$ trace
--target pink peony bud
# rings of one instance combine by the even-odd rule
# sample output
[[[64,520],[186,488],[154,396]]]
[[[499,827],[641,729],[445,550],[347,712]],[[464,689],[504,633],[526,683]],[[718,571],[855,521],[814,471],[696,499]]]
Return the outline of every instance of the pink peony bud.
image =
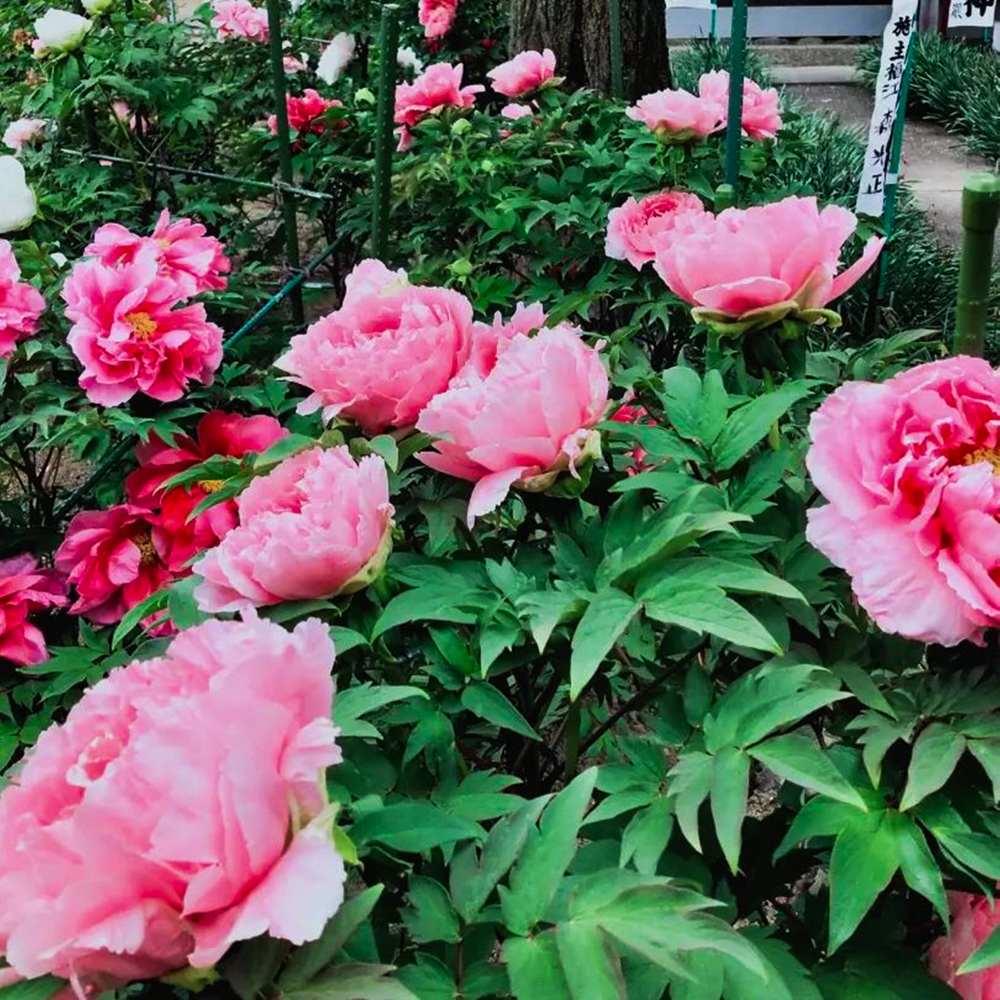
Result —
[[[554,77],[556,58],[551,49],[545,49],[542,53],[532,50],[525,51],[487,73],[492,82],[492,87],[495,92],[513,98],[522,97],[538,89]]]
[[[456,18],[459,0],[420,0],[418,11],[418,20],[425,30],[425,38],[433,40],[440,39],[450,31]]]

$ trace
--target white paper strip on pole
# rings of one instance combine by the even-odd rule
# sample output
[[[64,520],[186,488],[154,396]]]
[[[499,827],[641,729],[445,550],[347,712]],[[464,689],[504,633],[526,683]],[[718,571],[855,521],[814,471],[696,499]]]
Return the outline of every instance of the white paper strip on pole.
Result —
[[[997,15],[997,0],[947,0],[949,6],[948,27],[983,27],[988,28],[994,25]]]
[[[884,195],[891,152],[893,130],[898,112],[901,86],[911,39],[916,29],[916,13],[918,0],[894,0],[891,15],[884,32],[880,66],[875,88],[875,99],[857,200],[857,211],[879,217],[883,212]]]

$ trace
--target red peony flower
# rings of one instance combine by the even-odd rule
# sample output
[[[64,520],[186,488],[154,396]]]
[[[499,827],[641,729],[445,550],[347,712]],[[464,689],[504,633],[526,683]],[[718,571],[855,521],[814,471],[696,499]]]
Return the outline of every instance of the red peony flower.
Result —
[[[126,491],[130,505],[160,508],[158,523],[167,536],[164,561],[171,572],[180,573],[195,555],[217,544],[239,522],[236,498],[220,502],[191,519],[191,514],[198,505],[221,486],[221,481],[204,480],[162,492],[162,485],[185,470],[214,456],[240,457],[249,452],[261,453],[287,433],[274,418],[262,415],[247,418],[214,410],[201,418],[194,438],[179,435],[172,446],[156,437],[137,448],[136,454],[141,467],[126,478]]]

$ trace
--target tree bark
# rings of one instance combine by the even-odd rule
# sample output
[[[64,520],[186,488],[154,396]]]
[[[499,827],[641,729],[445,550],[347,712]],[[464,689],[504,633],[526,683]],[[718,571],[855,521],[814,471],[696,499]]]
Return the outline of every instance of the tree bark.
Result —
[[[511,0],[511,55],[527,49],[553,49],[557,58],[557,74],[566,77],[569,87],[589,87],[609,94],[611,90],[610,37],[607,0]],[[631,103],[643,95],[670,86],[669,57],[666,42],[665,7],[663,0],[620,0],[622,27],[623,65],[626,96]]]

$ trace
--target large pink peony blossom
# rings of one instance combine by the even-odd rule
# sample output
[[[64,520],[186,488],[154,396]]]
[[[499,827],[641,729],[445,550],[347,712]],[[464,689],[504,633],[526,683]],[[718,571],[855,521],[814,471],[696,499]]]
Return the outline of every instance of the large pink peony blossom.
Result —
[[[107,406],[119,405],[139,392],[165,402],[181,398],[192,381],[210,385],[222,358],[222,329],[206,320],[205,306],[197,304],[174,308],[178,300],[177,285],[170,279],[159,274],[156,254],[141,248],[133,262],[111,269],[94,259],[76,264],[62,291],[68,318],[74,322],[67,339],[70,347],[85,369],[79,383],[93,402]]]
[[[425,37],[431,40],[440,39],[450,31],[456,18],[459,0],[419,0],[418,19],[420,24],[424,29]]]
[[[487,73],[492,82],[492,89],[497,93],[510,97],[521,97],[533,92],[555,76],[556,57],[551,49],[545,49],[542,53],[532,50],[525,51]]]
[[[1000,965],[979,972],[956,976],[958,969],[987,938],[1000,922],[1000,903],[992,905],[986,897],[960,892],[949,892],[948,897],[952,921],[950,934],[938,938],[931,947],[929,954],[929,966],[931,974],[949,985],[964,1000],[1000,1000]]]
[[[726,117],[726,107],[713,100],[706,99],[682,90],[663,90],[643,96],[636,105],[626,109],[626,114],[632,119],[643,123],[660,138],[666,141],[682,142],[694,138],[703,138],[723,128]]]
[[[31,285],[19,280],[21,272],[10,243],[0,239],[0,360],[12,356],[18,341],[33,334],[37,327],[38,318],[45,309],[45,300],[41,293]]]
[[[811,447],[806,461],[814,483],[829,503],[810,512],[807,536],[811,543],[850,574],[856,599],[884,630],[924,641],[952,645],[966,639],[981,641],[985,629],[1000,626],[1000,375],[981,359],[959,357],[921,365],[879,384],[856,382],[842,386],[814,413],[810,425]]]
[[[472,344],[468,360],[459,372],[460,377],[472,373],[483,379],[495,368],[498,356],[518,334],[527,335],[541,329],[546,323],[548,317],[540,303],[518,303],[510,319],[505,321],[500,312],[496,313],[491,324],[477,322],[473,323]]]
[[[292,338],[289,351],[276,361],[276,366],[291,375],[293,380],[313,391],[298,409],[306,414],[322,407],[326,419],[339,415],[356,421],[369,435],[391,428],[412,427],[421,409],[435,393],[442,391],[469,355],[473,307],[461,293],[442,288],[409,285],[404,271],[391,271],[375,259],[359,263],[348,277],[342,307],[313,324],[306,333]]]
[[[406,82],[396,85],[394,121],[402,127],[397,131],[400,136],[400,149],[408,148],[411,140],[409,129],[428,116],[439,113],[448,107],[467,108],[473,106],[476,94],[486,89],[480,85],[462,86],[463,64],[434,63],[410,83]]]
[[[70,520],[65,537],[55,556],[55,567],[75,586],[78,597],[69,610],[99,624],[117,623],[126,612],[163,587],[172,577],[164,561],[169,545],[169,538],[159,525],[157,517],[147,508],[124,504],[101,511],[83,511]]]
[[[275,418],[264,415],[248,417],[213,410],[201,417],[194,437],[177,436],[171,446],[155,435],[135,451],[141,467],[129,475],[126,481],[126,492],[130,504],[159,510],[158,523],[166,537],[165,563],[172,572],[180,573],[197,554],[217,544],[238,522],[237,501],[233,499],[223,501],[192,517],[195,508],[222,485],[222,481],[204,480],[166,490],[161,489],[167,481],[193,466],[216,456],[239,458],[250,452],[261,453],[287,434]]]
[[[286,101],[287,114],[290,128],[300,135],[315,134],[321,136],[328,127],[342,128],[346,126],[346,122],[340,121],[333,125],[324,121],[324,116],[329,109],[343,106],[341,101],[324,99],[315,89],[306,89],[301,97],[287,96]],[[274,114],[268,117],[268,127],[273,134],[277,134],[277,119]]]
[[[435,470],[474,482],[468,513],[469,522],[499,506],[513,485],[530,491],[548,488],[561,472],[592,456],[600,441],[593,427],[601,418],[608,399],[608,378],[598,353],[583,343],[576,331],[566,328],[542,329],[534,338],[517,333],[509,341],[501,340],[495,366],[485,377],[471,368],[455,379],[449,389],[433,398],[419,417],[417,429],[438,437],[433,450],[419,454],[422,461]]]
[[[194,571],[205,580],[194,592],[201,608],[209,612],[231,611],[285,601],[329,597],[364,587],[381,572],[390,550],[393,507],[389,502],[387,471],[381,458],[369,455],[356,463],[345,446],[326,450],[317,447],[284,460],[269,474],[253,481],[238,499],[240,524],[194,565]]]
[[[85,250],[86,255],[96,257],[104,266],[112,267],[134,262],[141,249],[157,259],[159,276],[170,280],[176,285],[178,298],[188,298],[203,292],[223,290],[226,286],[231,264],[225,253],[225,247],[217,238],[208,235],[205,227],[185,217],[171,221],[169,211],[164,209],[149,237],[142,237],[115,223],[108,223],[98,228],[91,243]]]
[[[753,140],[773,139],[782,126],[780,111],[780,96],[775,88],[762,89],[754,80],[744,77],[743,86],[741,121],[743,132]],[[722,70],[703,74],[699,81],[699,97],[716,103],[725,109],[728,121],[728,103],[730,84],[729,72]]]
[[[604,251],[608,257],[619,260],[626,260],[637,270],[654,260],[654,238],[661,237],[673,230],[678,217],[687,212],[704,212],[702,201],[695,194],[679,191],[665,191],[644,197],[638,201],[631,197],[621,206],[610,210]],[[660,245],[665,246],[665,240],[661,238]]]
[[[121,667],[85,693],[62,724],[44,731],[19,774],[0,796],[0,950],[16,975],[30,978],[49,973],[71,979],[78,995],[94,995],[128,982],[215,963],[232,943],[265,934],[299,944],[316,939],[343,899],[344,865],[332,842],[322,770],[341,759],[331,719],[333,648],[326,625],[314,618],[298,625],[292,633],[250,614],[242,621],[209,621],[177,636],[162,657]]]
[[[210,21],[211,27],[216,29],[218,39],[239,38],[259,42],[267,42],[269,35],[268,19],[266,9],[256,7],[247,0],[212,0],[211,6],[214,15]]]
[[[654,268],[672,291],[695,307],[691,312],[695,319],[733,334],[775,323],[789,316],[813,323],[839,325],[840,317],[824,307],[850,289],[874,263],[885,240],[880,237],[870,238],[860,259],[838,275],[841,249],[856,227],[856,216],[846,208],[832,204],[820,210],[815,198],[791,196],[775,203],[744,209],[727,209],[718,215],[690,213],[680,218],[670,232],[654,240]]]
[[[9,660],[21,666],[27,666],[43,662],[47,657],[44,637],[38,628],[27,619],[32,613],[67,604],[65,583],[57,572],[41,568],[31,554],[0,560],[0,660]]]

